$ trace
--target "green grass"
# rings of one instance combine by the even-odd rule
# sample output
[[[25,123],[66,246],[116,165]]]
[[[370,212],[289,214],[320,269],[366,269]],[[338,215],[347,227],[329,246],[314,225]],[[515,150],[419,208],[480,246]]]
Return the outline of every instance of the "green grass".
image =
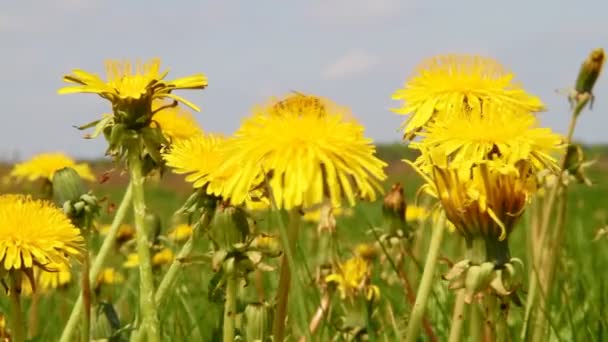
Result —
[[[608,317],[604,307],[608,301],[608,271],[608,237],[594,242],[596,230],[608,224],[608,213],[604,199],[608,191],[608,180],[601,162],[590,169],[590,178],[595,182],[595,186],[572,185],[569,196],[568,225],[564,244],[560,254],[554,289],[550,300],[552,304],[551,325],[557,329],[552,335],[555,340],[603,341],[607,339]],[[160,309],[164,340],[179,341],[217,341],[220,335],[223,301],[211,298],[210,284],[214,275],[208,263],[198,256],[206,253],[209,247],[207,241],[200,241],[195,250],[195,255],[179,275],[175,286],[168,299]],[[373,282],[381,289],[381,299],[377,310],[379,341],[397,341],[404,332],[411,306],[406,299],[404,288],[388,261],[378,258],[374,265]],[[127,253],[132,252],[135,246],[127,244],[115,250],[107,265],[120,270],[126,278],[122,285],[106,285],[96,294],[94,304],[97,309],[104,302],[113,306],[122,327],[134,321],[137,305],[137,270],[121,268]],[[300,234],[296,255],[298,267],[296,274],[303,286],[299,295],[303,296],[304,310],[310,318],[319,304],[320,294],[313,278],[316,271],[319,246],[315,223],[306,223]],[[369,234],[370,227],[382,225],[380,201],[373,203],[361,203],[354,210],[352,216],[338,217],[337,228],[340,254],[345,258],[351,255],[354,245],[364,242],[374,242],[374,236]],[[74,281],[69,288],[41,295],[39,310],[39,341],[52,341],[58,339],[79,290]],[[171,181],[148,185],[146,190],[147,208],[161,219],[163,236],[169,231],[173,223],[171,215],[189,195],[188,187],[182,183]],[[447,339],[454,296],[438,273],[427,316],[441,342]],[[411,154],[402,144],[380,146],[377,153],[391,164],[392,172],[386,187],[396,180],[404,184],[408,201],[412,203],[420,181],[419,176],[394,162]],[[334,295],[334,309],[315,336],[315,340],[327,341],[336,335],[336,328],[339,324],[339,297]],[[524,218],[510,238],[512,254],[523,259],[527,267],[531,265],[526,255],[525,241],[526,221]],[[124,180],[94,187],[98,196],[107,198],[107,203],[118,203],[124,190]],[[461,241],[457,235],[449,233],[444,240],[441,256],[453,261],[461,258],[459,251]],[[512,340],[518,340],[524,307],[511,306],[508,323]],[[104,314],[97,311],[93,325],[93,338],[107,338],[111,330]],[[278,278],[278,271],[264,273],[263,279],[265,299],[272,302]],[[239,293],[240,304],[257,301],[259,296],[254,285],[254,276],[249,276],[250,284]],[[278,225],[266,215],[256,215],[257,227],[260,231],[277,233]],[[431,228],[427,225],[420,228],[418,242],[419,258],[424,259]],[[419,278],[420,272],[410,260],[405,265],[405,273],[413,283]],[[296,328],[296,299],[290,298],[290,313],[294,321],[288,322],[288,328]],[[8,310],[8,297],[3,296],[0,301],[0,310],[6,314]],[[591,148],[589,154],[594,155],[603,154],[607,148]],[[155,269],[158,282],[166,268]],[[447,265],[437,267],[440,273],[447,271]],[[111,214],[105,213],[102,220],[109,222]],[[165,244],[177,252],[179,245]],[[98,247],[102,237],[97,236],[94,241]],[[277,267],[278,258],[268,262]],[[26,191],[34,193],[37,188],[31,187]],[[127,340],[125,334],[115,341]],[[32,300],[26,299],[26,311]],[[525,300],[525,288],[520,292]]]

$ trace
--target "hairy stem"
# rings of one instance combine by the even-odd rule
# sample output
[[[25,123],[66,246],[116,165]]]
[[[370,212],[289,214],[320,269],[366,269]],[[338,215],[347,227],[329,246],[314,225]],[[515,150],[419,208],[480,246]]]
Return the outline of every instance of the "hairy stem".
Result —
[[[25,322],[23,318],[23,313],[20,299],[21,285],[21,275],[18,271],[12,274],[10,294],[11,310],[12,322],[11,341],[16,342],[25,342]]]
[[[235,333],[235,320],[237,304],[237,288],[238,280],[234,268],[234,259],[230,259],[227,263],[233,263],[232,267],[227,267],[226,280],[226,292],[223,323],[223,342],[233,342]]]
[[[160,330],[156,304],[151,261],[150,254],[150,246],[146,227],[145,216],[144,177],[142,173],[143,166],[139,151],[136,147],[128,152],[129,168],[133,193],[133,198],[134,220],[136,231],[137,252],[139,260],[139,275],[140,279],[139,290],[139,306],[142,319],[141,324],[142,329],[147,333],[147,341],[154,342],[160,342]]]

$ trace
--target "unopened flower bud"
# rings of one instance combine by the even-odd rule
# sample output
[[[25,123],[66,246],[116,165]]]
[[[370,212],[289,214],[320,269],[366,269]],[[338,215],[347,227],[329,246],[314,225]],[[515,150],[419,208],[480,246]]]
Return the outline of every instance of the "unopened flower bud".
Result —
[[[583,63],[580,68],[578,77],[576,83],[575,89],[579,94],[588,93],[592,93],[593,88],[597,79],[601,73],[603,65],[605,58],[605,54],[603,48],[597,48],[592,51],[588,57]]]
[[[58,204],[62,205],[66,202],[79,200],[81,196],[85,194],[86,192],[84,185],[80,176],[74,169],[67,167],[55,172],[53,176],[53,190],[55,199]]]

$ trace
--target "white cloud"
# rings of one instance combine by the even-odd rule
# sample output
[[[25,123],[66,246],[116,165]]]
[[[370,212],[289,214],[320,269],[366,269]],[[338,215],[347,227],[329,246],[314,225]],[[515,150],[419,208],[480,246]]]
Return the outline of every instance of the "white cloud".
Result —
[[[355,24],[359,24],[363,21],[365,21],[388,17],[399,14],[402,2],[399,0],[320,0],[315,2],[311,10],[311,15],[316,18],[324,21],[331,22],[337,21],[344,22],[350,22]]]
[[[345,54],[327,66],[323,71],[323,77],[327,79],[336,79],[353,76],[359,74],[364,73],[369,71],[379,64],[379,57],[365,52],[356,51]]]

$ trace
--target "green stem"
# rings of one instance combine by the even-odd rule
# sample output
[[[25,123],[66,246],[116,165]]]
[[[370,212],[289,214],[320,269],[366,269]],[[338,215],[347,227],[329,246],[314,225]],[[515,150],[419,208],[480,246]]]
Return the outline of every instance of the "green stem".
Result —
[[[114,246],[118,230],[124,219],[131,203],[132,193],[131,185],[128,185],[126,191],[113,219],[108,235],[105,238],[99,251],[92,264],[89,278],[91,283],[95,282],[107,258]],[[69,342],[73,341],[73,335],[78,323],[83,312],[83,297],[81,293],[74,305],[67,323],[60,338],[60,342]]]
[[[237,286],[238,280],[234,268],[234,257],[225,263],[233,265],[226,267],[226,293],[223,324],[223,342],[234,342],[235,320],[237,304]]]
[[[139,288],[140,312],[142,317],[141,326],[147,334],[147,341],[154,342],[160,342],[160,330],[155,299],[155,294],[149,244],[145,218],[144,177],[142,173],[143,167],[139,149],[133,148],[128,151],[129,168],[133,193],[133,198],[134,220],[136,230],[137,250],[139,261],[139,268],[140,284]]]
[[[459,290],[457,296],[454,306],[454,312],[453,310],[452,320],[448,342],[459,342],[462,337],[462,331],[464,319],[465,297],[465,290]]]
[[[16,272],[12,275],[11,280],[12,282],[10,292],[12,322],[11,341],[16,342],[25,342],[25,323],[23,317],[23,313],[20,299],[21,285],[21,273]]]
[[[476,342],[484,342],[483,335],[483,331],[482,327],[483,323],[481,311],[477,302],[473,301],[470,306],[470,328],[469,334],[471,337],[471,341]]]
[[[300,219],[299,207],[290,211],[289,224],[286,231],[280,228],[280,232],[285,252],[281,261],[281,268],[278,288],[277,301],[275,315],[273,322],[273,341],[283,341],[285,334],[285,320],[287,316],[287,310],[288,300],[291,278],[291,270],[294,269],[295,263],[293,255],[298,234]]]
[[[155,301],[158,306],[161,306],[167,294],[171,288],[178,274],[178,272],[183,266],[183,260],[189,256],[193,249],[196,238],[197,240],[198,232],[206,229],[209,225],[213,216],[213,211],[207,210],[202,215],[199,221],[196,222],[193,228],[193,233],[184,244],[167,271],[156,290],[155,296]],[[134,342],[142,341],[146,334],[142,334],[142,329],[138,329],[132,332],[130,340]]]
[[[82,323],[83,323],[82,332],[82,342],[90,342],[90,333],[91,311],[91,291],[89,275],[90,262],[89,247],[88,249],[90,237],[87,227],[86,229],[85,236],[86,248],[81,275],[81,293],[83,300],[83,305],[84,313]]]
[[[405,342],[414,342],[417,338],[427,304],[428,299],[432,289],[435,270],[443,236],[446,224],[445,214],[442,214],[437,226],[433,230],[430,244],[421,281],[418,289],[415,303],[408,324]]]

